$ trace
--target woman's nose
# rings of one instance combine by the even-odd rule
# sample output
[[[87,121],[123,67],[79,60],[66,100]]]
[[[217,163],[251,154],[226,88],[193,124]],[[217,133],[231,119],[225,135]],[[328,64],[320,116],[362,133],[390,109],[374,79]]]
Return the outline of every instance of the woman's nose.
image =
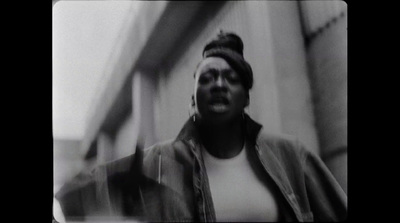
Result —
[[[218,76],[217,77],[215,84],[216,85],[219,87],[225,87],[225,82],[224,78],[220,75]]]
[[[227,91],[227,88],[226,81],[223,77],[219,76],[217,77],[216,78],[214,84],[212,88],[212,91]]]

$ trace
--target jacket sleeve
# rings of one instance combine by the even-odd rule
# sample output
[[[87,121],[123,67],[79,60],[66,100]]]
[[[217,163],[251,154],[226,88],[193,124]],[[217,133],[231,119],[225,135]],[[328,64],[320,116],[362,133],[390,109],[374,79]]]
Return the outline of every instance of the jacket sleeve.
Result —
[[[98,166],[92,171],[88,173],[81,173],[64,185],[56,195],[56,199],[59,201],[61,208],[66,220],[79,221],[85,220],[89,217],[113,217],[125,215],[125,204],[131,204],[135,202],[127,200],[125,198],[133,198],[137,188],[139,179],[137,171],[139,156],[133,155],[108,163]],[[132,215],[135,213],[129,213]]]
[[[344,221],[347,217],[347,196],[327,167],[319,157],[311,152],[307,151],[305,154],[305,177],[306,187],[311,209],[313,213],[315,221]]]
[[[58,200],[63,213],[66,220],[71,221],[82,221],[84,220],[89,208],[93,208],[96,204],[96,182],[94,178],[94,171],[90,172],[85,172],[81,173],[65,184],[63,186],[56,194],[55,197]]]

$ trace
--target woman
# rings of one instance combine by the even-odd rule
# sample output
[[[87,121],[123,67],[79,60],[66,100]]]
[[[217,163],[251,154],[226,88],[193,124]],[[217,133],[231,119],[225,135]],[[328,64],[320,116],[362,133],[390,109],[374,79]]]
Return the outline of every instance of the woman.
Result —
[[[216,39],[207,44],[203,51],[203,59],[196,68],[194,92],[192,99],[192,107],[194,112],[175,139],[157,144],[144,150],[137,150],[135,154],[99,167],[88,176],[82,176],[71,185],[61,190],[57,196],[67,217],[88,216],[109,216],[148,221],[317,221],[338,221],[345,220],[347,216],[347,197],[326,167],[319,158],[302,147],[296,140],[264,134],[261,125],[252,120],[243,110],[249,105],[249,92],[253,83],[252,69],[243,56],[243,42],[236,34],[221,32]],[[74,201],[80,201],[79,208]]]

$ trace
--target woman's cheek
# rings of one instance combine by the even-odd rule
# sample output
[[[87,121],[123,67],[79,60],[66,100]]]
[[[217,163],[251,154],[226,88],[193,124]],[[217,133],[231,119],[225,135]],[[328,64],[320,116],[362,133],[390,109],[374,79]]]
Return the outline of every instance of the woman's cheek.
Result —
[[[196,89],[195,100],[197,110],[200,114],[205,112],[206,110],[207,103],[206,102],[206,94],[205,89],[201,88]]]

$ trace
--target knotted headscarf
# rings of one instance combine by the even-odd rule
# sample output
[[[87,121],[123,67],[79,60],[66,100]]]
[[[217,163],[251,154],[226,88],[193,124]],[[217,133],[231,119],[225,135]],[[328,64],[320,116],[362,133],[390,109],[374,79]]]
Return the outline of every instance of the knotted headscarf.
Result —
[[[252,88],[253,82],[253,74],[251,66],[246,62],[243,56],[243,43],[240,37],[233,33],[226,33],[221,30],[216,39],[212,40],[208,43],[206,45],[203,50],[203,58],[214,57],[219,57],[227,61],[227,62],[240,76],[244,87],[247,91]]]

